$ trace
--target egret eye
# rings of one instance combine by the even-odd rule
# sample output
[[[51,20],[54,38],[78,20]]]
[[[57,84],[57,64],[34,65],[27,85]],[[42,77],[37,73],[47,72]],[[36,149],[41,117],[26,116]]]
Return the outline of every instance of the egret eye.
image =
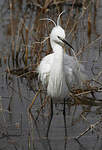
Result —
[[[57,36],[61,41],[62,41],[61,37]]]
[[[63,42],[64,43],[63,39],[59,36],[57,36],[59,40]]]

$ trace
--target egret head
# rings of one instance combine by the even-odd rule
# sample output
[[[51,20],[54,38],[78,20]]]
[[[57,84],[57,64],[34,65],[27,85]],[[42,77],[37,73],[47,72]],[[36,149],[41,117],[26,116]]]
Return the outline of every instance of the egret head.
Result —
[[[50,42],[53,43],[54,42],[60,44],[62,44],[65,43],[61,40],[65,39],[65,32],[63,28],[60,26],[58,25],[54,27],[51,32],[50,37]]]
[[[53,22],[55,26],[52,30],[50,36],[50,41],[52,49],[54,50],[54,46],[56,43],[62,46],[64,43],[66,44],[74,50],[72,46],[65,40],[65,33],[64,29],[60,26],[60,16],[66,11],[64,11],[61,13],[60,14],[58,17],[57,22],[57,26],[53,20],[49,20]]]
[[[54,22],[55,27],[53,28],[50,34],[50,39],[51,45],[52,47],[54,43],[63,44],[63,41],[60,39],[65,39],[65,33],[64,29],[60,26],[60,16],[65,12],[63,11],[64,12],[60,13],[57,19],[57,24]]]
[[[51,46],[54,52],[54,47],[57,43],[58,44],[62,46],[65,44],[66,44],[71,48],[74,50],[72,46],[69,44],[65,38],[65,32],[63,28],[60,26],[58,25],[54,27],[51,32],[50,36],[50,40]]]
[[[73,50],[73,48],[65,39],[65,33],[64,29],[60,26],[60,16],[66,11],[63,11],[63,12],[59,14],[57,21],[57,25],[52,19],[48,18],[40,19],[42,20],[46,20],[50,21],[54,24],[55,28],[54,26],[50,34],[50,40],[51,46],[54,52],[54,47],[57,43],[58,44],[62,46],[64,43],[71,47]]]

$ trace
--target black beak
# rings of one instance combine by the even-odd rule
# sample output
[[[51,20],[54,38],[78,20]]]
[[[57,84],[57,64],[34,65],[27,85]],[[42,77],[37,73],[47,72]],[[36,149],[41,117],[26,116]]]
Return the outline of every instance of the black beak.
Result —
[[[66,44],[71,48],[74,50],[74,49],[66,40],[61,38],[61,37],[58,36],[58,38]]]

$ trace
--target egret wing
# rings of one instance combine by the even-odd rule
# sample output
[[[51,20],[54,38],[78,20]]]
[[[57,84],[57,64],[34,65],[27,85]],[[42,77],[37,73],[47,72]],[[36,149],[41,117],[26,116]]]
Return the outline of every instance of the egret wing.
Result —
[[[65,76],[66,82],[69,88],[76,87],[77,85],[77,88],[81,87],[83,82],[86,80],[87,80],[88,77],[87,76],[83,65],[78,62],[77,61],[73,56],[70,56],[66,54],[64,54],[64,66]]]
[[[46,86],[48,85],[49,76],[51,69],[51,65],[53,61],[53,58],[54,54],[50,54],[46,56],[42,59],[42,60],[40,64],[37,69],[37,71],[39,74],[39,78],[42,82],[43,85]]]

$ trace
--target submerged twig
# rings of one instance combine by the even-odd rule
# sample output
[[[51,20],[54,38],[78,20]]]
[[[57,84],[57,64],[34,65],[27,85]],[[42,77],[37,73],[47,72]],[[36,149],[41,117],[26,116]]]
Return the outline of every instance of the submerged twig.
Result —
[[[95,123],[90,125],[84,132],[80,133],[80,135],[76,136],[74,139],[78,140],[80,138],[84,135],[89,131],[93,129],[99,124],[102,122],[102,117],[100,120]]]
[[[34,103],[36,99],[40,92],[40,88],[37,93],[35,95],[33,99],[31,104],[29,105],[28,110],[30,114],[31,112],[31,110]]]
[[[43,103],[40,108],[39,112],[38,113],[38,117],[37,115],[36,120],[38,120],[41,110],[43,109],[47,102],[47,98],[49,97],[46,97],[45,101]]]

